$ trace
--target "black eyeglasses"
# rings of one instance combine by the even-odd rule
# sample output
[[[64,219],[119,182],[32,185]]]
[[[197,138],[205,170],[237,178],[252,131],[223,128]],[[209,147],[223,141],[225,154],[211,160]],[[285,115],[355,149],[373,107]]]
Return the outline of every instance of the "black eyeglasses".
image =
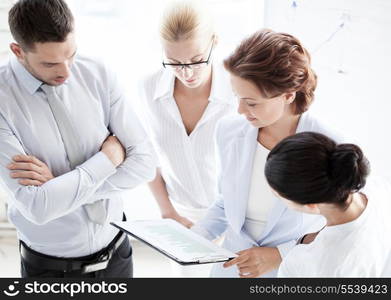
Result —
[[[214,43],[213,45],[214,38],[212,41],[212,45],[207,59],[208,60],[191,63],[182,64],[180,63],[165,63],[163,60],[162,64],[164,68],[168,68],[167,67],[174,69],[176,71],[180,71],[185,69],[186,68],[193,70],[197,70],[207,66],[209,64],[211,55],[213,48]]]

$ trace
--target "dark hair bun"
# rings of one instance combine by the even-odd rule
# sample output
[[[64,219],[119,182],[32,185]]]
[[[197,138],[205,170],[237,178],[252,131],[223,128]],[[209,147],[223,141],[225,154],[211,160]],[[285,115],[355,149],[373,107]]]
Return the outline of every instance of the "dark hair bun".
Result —
[[[287,137],[281,141],[270,151],[265,167],[265,176],[270,186],[280,195],[285,198],[300,204],[319,203],[327,203],[334,204],[343,209],[347,208],[351,202],[348,195],[358,191],[365,186],[367,176],[369,173],[369,163],[358,146],[351,144],[343,144],[337,145],[333,140],[322,134],[314,132],[302,132],[297,134]]]
[[[349,190],[353,191],[357,191],[364,187],[366,182],[366,178],[369,173],[369,164],[368,160],[364,156],[362,150],[357,146],[353,144],[339,144],[331,154],[330,163],[330,173],[331,179],[334,184],[335,188],[340,188]]]

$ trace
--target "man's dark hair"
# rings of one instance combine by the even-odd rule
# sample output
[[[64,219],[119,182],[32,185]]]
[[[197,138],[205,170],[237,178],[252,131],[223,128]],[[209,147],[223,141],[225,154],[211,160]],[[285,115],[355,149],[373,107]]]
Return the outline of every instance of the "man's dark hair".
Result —
[[[25,50],[32,50],[35,43],[56,42],[64,42],[69,34],[73,31],[74,25],[74,20],[71,12],[64,0],[20,0],[10,9],[8,21],[12,35],[16,42]]]

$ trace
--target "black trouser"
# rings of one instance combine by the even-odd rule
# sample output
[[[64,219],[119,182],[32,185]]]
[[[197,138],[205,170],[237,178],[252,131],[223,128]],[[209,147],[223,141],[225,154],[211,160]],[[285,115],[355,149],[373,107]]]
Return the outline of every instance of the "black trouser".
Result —
[[[50,270],[36,266],[33,266],[26,261],[21,258],[21,276],[24,278],[36,277],[43,278],[69,278],[73,277],[80,278],[111,278],[115,277],[122,278],[129,278],[133,277],[133,272],[132,249],[128,238],[126,238],[119,247],[114,252],[106,268],[102,270],[97,271],[83,274],[81,270],[72,271],[70,272],[56,271]]]

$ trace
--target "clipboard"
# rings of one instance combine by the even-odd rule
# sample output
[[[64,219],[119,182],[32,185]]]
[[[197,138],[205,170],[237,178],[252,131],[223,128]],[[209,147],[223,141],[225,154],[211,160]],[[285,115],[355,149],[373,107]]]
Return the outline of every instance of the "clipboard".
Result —
[[[225,262],[237,256],[236,254],[221,247],[208,240],[175,221],[171,219],[161,219],[157,220],[143,220],[116,222],[109,223],[133,237],[137,239],[171,259],[182,265],[192,265],[214,263]]]

